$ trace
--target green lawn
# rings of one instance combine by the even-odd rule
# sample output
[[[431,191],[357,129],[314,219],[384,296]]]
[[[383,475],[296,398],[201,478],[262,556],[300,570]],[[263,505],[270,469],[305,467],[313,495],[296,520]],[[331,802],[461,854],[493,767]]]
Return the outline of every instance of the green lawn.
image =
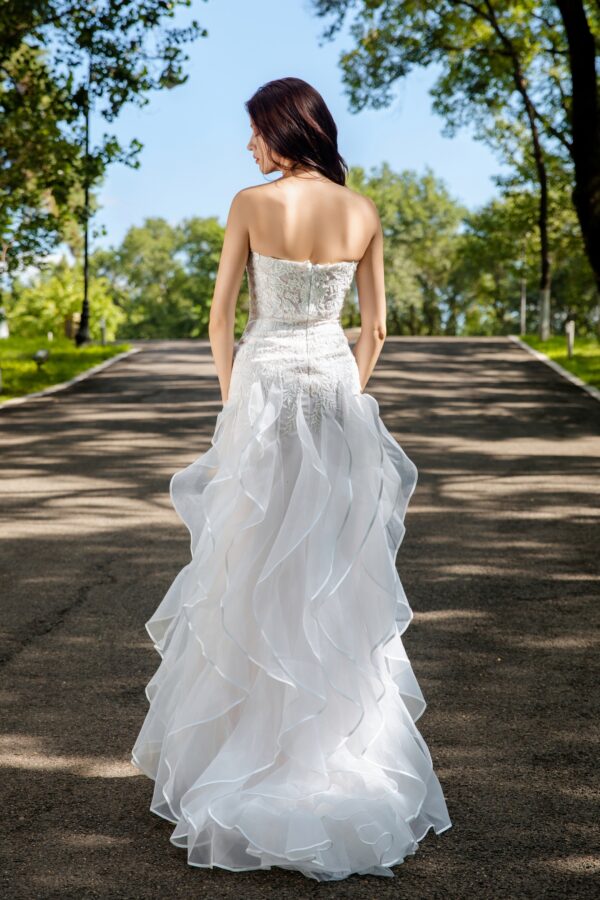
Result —
[[[534,335],[525,335],[520,338],[534,349],[540,351],[588,384],[600,388],[600,343],[597,338],[575,337],[573,357],[569,359],[567,355],[567,344],[565,336],[555,336],[544,342]]]
[[[0,339],[0,369],[2,377],[2,388],[0,392],[0,404],[6,400],[42,390],[55,384],[67,381],[82,372],[121,352],[131,349],[131,345],[126,343],[105,345],[91,344],[77,348],[73,341],[66,339],[48,341],[44,338],[24,339],[10,337],[6,339]],[[38,373],[38,367],[31,357],[39,349],[49,349],[49,357]]]

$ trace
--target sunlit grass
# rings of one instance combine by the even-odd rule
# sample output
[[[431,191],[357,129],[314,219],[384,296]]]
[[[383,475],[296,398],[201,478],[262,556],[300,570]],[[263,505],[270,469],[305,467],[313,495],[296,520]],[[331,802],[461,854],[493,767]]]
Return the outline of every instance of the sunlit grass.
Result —
[[[553,336],[547,341],[541,341],[536,335],[530,335],[521,336],[521,339],[534,349],[543,353],[586,383],[600,388],[600,343],[597,338],[589,337],[575,337],[573,357],[569,359],[567,352],[567,342],[565,336]]]
[[[78,348],[73,341],[68,339],[24,338],[11,337],[6,339],[0,339],[0,368],[2,379],[2,388],[0,394],[0,404],[6,400],[42,390],[53,385],[64,382],[121,352],[131,349],[131,345],[126,343],[101,345],[92,343]],[[49,357],[39,370],[32,356],[38,349],[49,349]]]

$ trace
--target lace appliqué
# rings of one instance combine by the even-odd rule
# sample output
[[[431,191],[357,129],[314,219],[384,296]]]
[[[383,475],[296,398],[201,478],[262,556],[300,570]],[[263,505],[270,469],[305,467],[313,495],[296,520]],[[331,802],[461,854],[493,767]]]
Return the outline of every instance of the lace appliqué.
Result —
[[[243,401],[242,408],[249,401],[253,383],[260,382],[265,399],[272,384],[281,391],[282,403],[279,425],[281,432],[295,431],[298,403],[302,403],[304,416],[311,428],[317,426],[324,414],[335,415],[340,408],[340,390],[360,393],[360,380],[355,358],[351,351],[339,319],[346,292],[351,284],[357,262],[344,262],[318,265],[251,254],[248,263],[250,294],[250,313],[248,323],[235,352],[229,395],[232,400]]]
[[[314,264],[309,261],[296,261],[264,256],[252,251],[247,262],[247,271],[250,297],[249,318],[273,317],[300,324],[307,319],[339,318],[346,294],[352,282],[357,263],[353,261],[321,264]]]

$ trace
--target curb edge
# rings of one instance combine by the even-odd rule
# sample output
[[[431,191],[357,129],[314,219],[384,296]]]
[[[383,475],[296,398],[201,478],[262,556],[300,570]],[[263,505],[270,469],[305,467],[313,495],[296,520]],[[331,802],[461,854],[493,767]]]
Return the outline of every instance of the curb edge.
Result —
[[[533,348],[523,341],[517,336],[512,334],[507,336],[519,346],[527,351],[537,359],[547,365],[564,378],[576,386],[585,391],[596,400],[600,402],[600,391],[595,387],[584,382],[577,376],[570,372],[541,352]]]
[[[68,381],[53,385],[41,391],[31,393],[18,397],[12,398],[0,403],[0,413],[6,408],[18,405],[58,392],[67,388],[94,375],[113,364],[144,349],[140,347],[135,347],[131,349],[115,355],[91,368],[80,373]]]

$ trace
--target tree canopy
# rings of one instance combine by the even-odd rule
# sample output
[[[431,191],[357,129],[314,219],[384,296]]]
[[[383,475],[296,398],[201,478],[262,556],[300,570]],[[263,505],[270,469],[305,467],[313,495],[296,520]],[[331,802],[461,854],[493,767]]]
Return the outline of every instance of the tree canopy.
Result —
[[[112,123],[126,103],[146,104],[149,91],[177,86],[186,80],[184,44],[207,33],[194,21],[184,28],[168,27],[178,7],[190,5],[190,0],[110,0],[5,0],[0,6],[0,220],[5,268],[13,269],[33,262],[60,242],[68,221],[84,219],[82,184],[98,184],[108,165],[116,161],[137,167],[140,142],[134,139],[125,148],[107,131],[87,155],[84,151],[83,114],[90,104],[101,117]]]
[[[331,19],[324,31],[325,40],[334,37],[348,17],[354,46],[341,54],[340,63],[351,106],[356,111],[368,106],[377,108],[391,103],[394,85],[415,67],[435,65],[440,70],[432,91],[433,108],[445,118],[447,135],[468,123],[478,136],[507,158],[521,178],[522,186],[535,184],[538,204],[536,226],[539,232],[539,281],[543,304],[548,302],[551,279],[552,248],[549,235],[548,208],[553,173],[560,172],[559,181],[569,180],[586,255],[600,290],[600,94],[597,58],[600,41],[600,5],[594,0],[442,0],[432,3],[416,0],[312,0],[317,16]]]

